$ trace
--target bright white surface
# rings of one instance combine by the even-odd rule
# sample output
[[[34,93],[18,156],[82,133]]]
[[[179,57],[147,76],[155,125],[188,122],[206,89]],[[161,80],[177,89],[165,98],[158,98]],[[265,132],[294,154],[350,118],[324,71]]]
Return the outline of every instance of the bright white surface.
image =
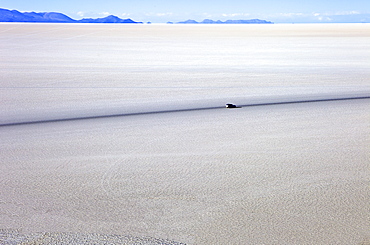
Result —
[[[20,229],[24,232],[72,232],[116,234],[164,238],[190,244],[358,244],[369,240],[369,145],[370,125],[369,100],[343,101],[192,111],[4,127],[0,127],[0,191],[0,228]],[[1,123],[23,120],[128,111],[155,110],[157,103],[163,108],[186,108],[190,106],[241,103],[280,97],[284,98],[366,93],[369,89],[368,48],[368,25],[334,26],[311,26],[300,33],[295,26],[260,27],[202,27],[177,29],[171,26],[138,26],[92,25],[7,25],[0,25],[3,30],[1,38]]]
[[[305,25],[160,25],[20,24],[1,24],[0,52],[0,123],[101,115],[120,114],[171,109],[222,106],[228,103],[247,104],[251,101],[261,101],[272,99],[306,98],[319,95],[348,96],[370,93],[370,33],[370,25],[365,24]]]

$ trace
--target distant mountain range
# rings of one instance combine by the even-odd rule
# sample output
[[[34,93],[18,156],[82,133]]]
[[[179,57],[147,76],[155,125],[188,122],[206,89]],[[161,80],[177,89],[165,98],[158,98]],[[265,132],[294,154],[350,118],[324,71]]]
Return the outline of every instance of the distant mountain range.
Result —
[[[190,20],[179,22],[176,23],[181,24],[272,24],[274,23],[269,21],[257,19],[245,20],[228,20],[223,22],[223,21],[218,20],[216,21],[208,19],[204,19],[203,21],[199,22],[198,22],[194,20]]]
[[[144,22],[137,22],[130,19],[122,19],[116,16],[112,15],[102,18],[98,18],[94,19],[90,18],[86,18],[79,20],[75,20],[64,14],[56,12],[43,12],[39,13],[33,12],[20,12],[16,10],[9,10],[0,8],[0,22],[25,22],[48,23],[124,23],[141,24]],[[256,19],[246,20],[232,20],[222,21],[218,20],[216,21],[208,19],[198,22],[194,20],[190,20],[178,22],[175,24],[272,24],[274,23],[269,21]],[[173,24],[173,22],[166,22],[169,24]]]
[[[79,20],[75,20],[61,13],[53,12],[44,12],[40,13],[30,12],[20,12],[16,10],[9,10],[0,8],[0,22],[20,22],[55,23],[143,23],[141,22],[136,22],[130,19],[120,19],[119,17],[111,15],[103,18],[91,19],[93,18],[87,18]]]

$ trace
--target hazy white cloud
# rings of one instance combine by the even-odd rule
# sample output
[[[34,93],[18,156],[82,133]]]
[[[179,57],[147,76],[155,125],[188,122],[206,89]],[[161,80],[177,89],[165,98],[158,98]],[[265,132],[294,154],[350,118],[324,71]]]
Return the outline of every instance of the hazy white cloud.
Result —
[[[77,14],[78,16],[83,17],[84,16],[84,12],[82,11],[81,11],[77,12]]]
[[[310,13],[278,13],[270,16],[277,17],[307,17],[312,16],[317,17],[328,16],[347,15],[358,15],[362,13],[358,11],[343,11],[339,12],[328,12],[320,13],[316,12]]]
[[[215,15],[208,13],[203,13],[202,16],[206,18],[211,18]]]
[[[162,13],[164,12],[155,13],[151,12],[153,13],[147,13],[144,15],[148,16],[161,17],[165,17],[172,16],[175,15],[171,12],[166,12]]]
[[[110,15],[114,15],[118,16],[122,18],[130,18],[128,17],[132,15],[130,13],[126,13],[116,14],[108,12],[99,12],[101,13],[87,12],[80,11],[76,13],[76,16],[80,17],[95,18],[106,17]]]
[[[296,17],[305,16],[305,14],[301,13],[279,13],[275,16],[286,17]]]
[[[359,15],[362,13],[358,11],[340,11],[338,12],[331,12],[317,13],[313,13],[313,16],[338,16],[355,15]]]
[[[156,16],[160,17],[165,16],[171,16],[174,14],[170,12],[166,12],[168,13],[156,13]]]
[[[99,14],[95,12],[90,12],[80,11],[76,13],[74,14],[76,15],[70,17],[79,18],[94,18],[101,17],[102,14]]]
[[[230,13],[226,14],[228,13],[223,13],[222,16],[225,17],[241,17],[250,16],[250,14],[248,13]]]
[[[123,13],[119,15],[122,17],[128,17],[132,14],[128,13]]]
[[[105,17],[106,16],[113,15],[111,13],[107,12],[102,12],[100,13],[98,14]]]
[[[332,12],[316,13],[312,13],[312,15],[316,20],[320,21],[331,22],[334,20],[335,20],[336,16],[349,16],[358,15],[362,14],[358,11],[341,11],[339,12]]]
[[[362,14],[358,11],[340,11],[342,12],[337,12],[333,14],[330,15],[355,15]]]

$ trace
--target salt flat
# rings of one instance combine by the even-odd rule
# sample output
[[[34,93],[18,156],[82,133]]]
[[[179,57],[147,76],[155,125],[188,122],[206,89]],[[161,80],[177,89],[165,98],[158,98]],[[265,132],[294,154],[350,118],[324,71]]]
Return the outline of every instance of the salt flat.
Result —
[[[216,108],[226,103],[247,104],[252,101],[258,102],[296,99],[369,96],[369,25],[304,25],[224,26],[118,25],[0,24],[0,41],[1,47],[0,124],[80,117],[205,107],[215,109],[172,112],[12,126],[0,126],[0,190],[0,241],[20,239],[52,239],[84,239],[126,239],[133,237],[147,237],[146,242],[155,244],[153,238],[191,244],[369,244],[369,192],[370,100],[366,99],[257,106],[247,106],[237,109]],[[36,234],[27,238],[25,234]]]
[[[250,100],[273,97],[306,96],[310,97],[319,94],[329,94],[333,95],[362,93],[369,94],[369,75],[370,24],[292,25],[105,25],[71,24],[2,24],[0,26],[0,80],[0,100],[2,107],[0,114],[0,124],[14,122],[86,115],[114,114],[158,110],[158,108],[183,108],[222,105],[229,103],[247,104]]]

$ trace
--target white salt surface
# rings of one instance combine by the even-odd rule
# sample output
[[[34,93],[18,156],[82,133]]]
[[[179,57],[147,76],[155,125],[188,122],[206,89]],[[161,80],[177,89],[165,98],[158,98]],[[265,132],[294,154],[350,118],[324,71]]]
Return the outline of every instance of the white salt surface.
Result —
[[[370,239],[369,215],[370,99],[351,100],[245,107],[238,109],[213,109],[10,126],[0,126],[0,234],[0,241],[22,239],[28,234],[72,234],[54,236],[66,241],[73,239],[99,239],[97,234],[118,235],[164,239],[189,244],[368,244]],[[123,25],[0,24],[0,77],[0,124],[151,111],[222,106],[226,103],[247,104],[257,102],[299,99],[369,96],[370,25],[233,25],[229,26]]]
[[[0,124],[39,120],[101,115],[122,114],[169,109],[222,106],[226,103],[247,104],[251,101],[295,97],[310,97],[319,95],[340,96],[349,96],[369,93],[370,65],[370,24],[298,25],[102,25],[80,24],[0,24],[0,101],[1,105]]]

